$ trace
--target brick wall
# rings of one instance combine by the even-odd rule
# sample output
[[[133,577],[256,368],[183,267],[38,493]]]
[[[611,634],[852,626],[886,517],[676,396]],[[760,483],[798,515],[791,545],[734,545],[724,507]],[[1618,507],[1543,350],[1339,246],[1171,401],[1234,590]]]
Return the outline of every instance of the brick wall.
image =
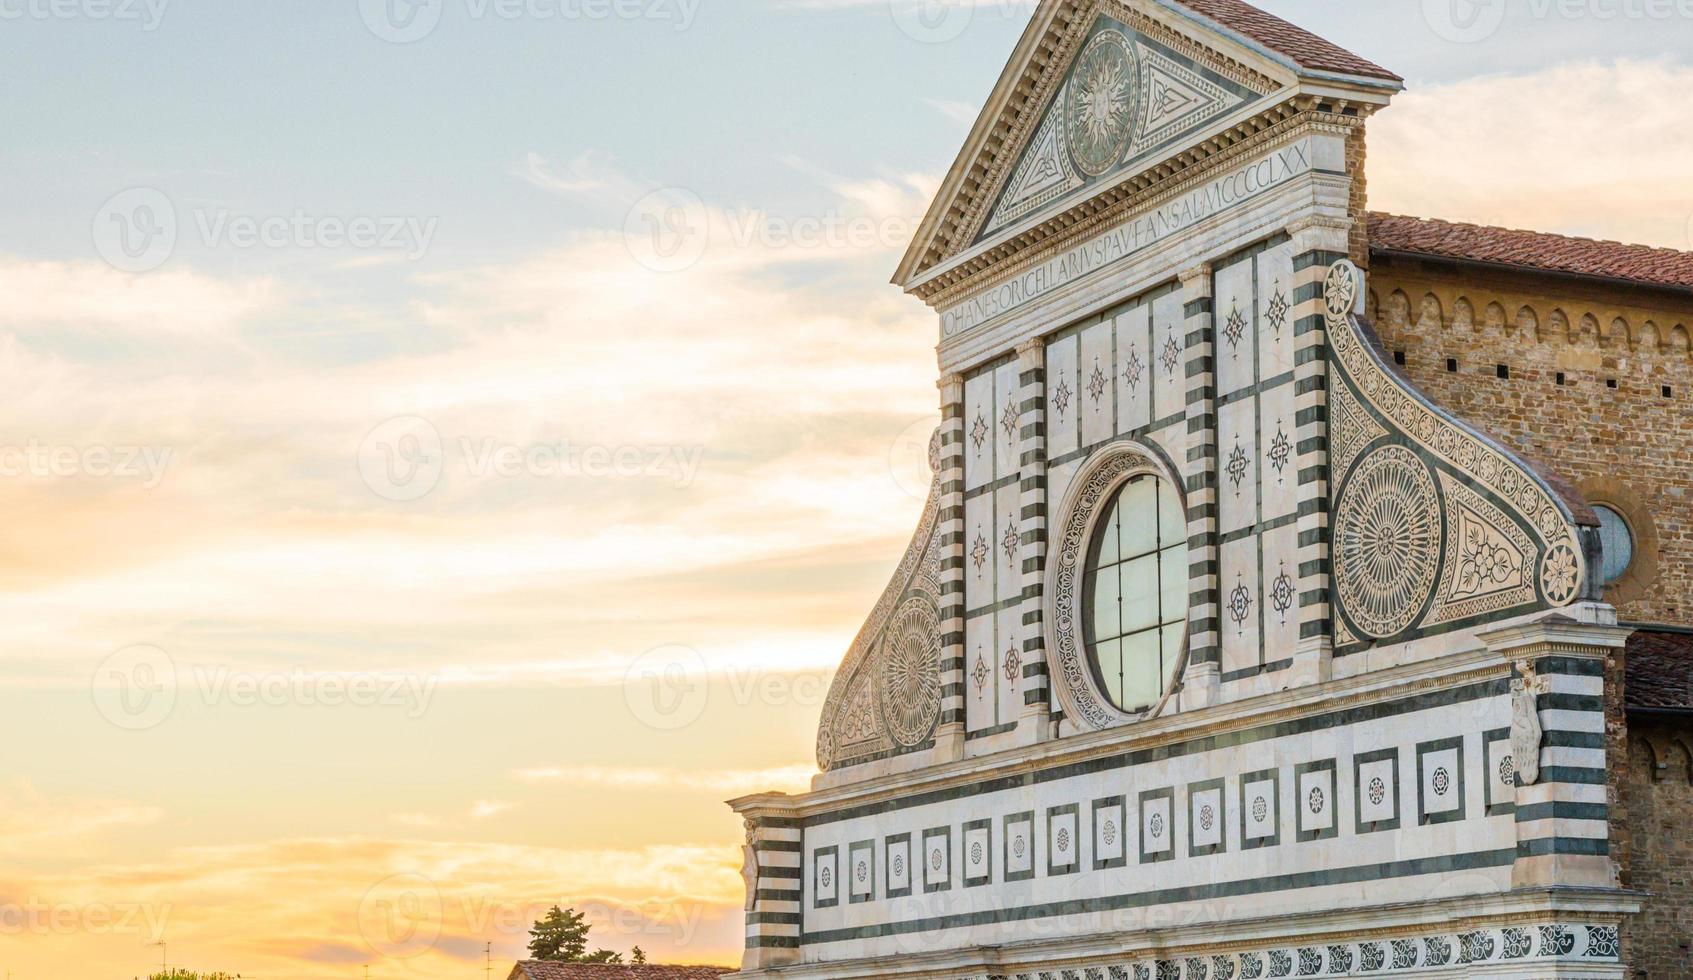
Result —
[[[1377,254],[1370,275],[1369,313],[1389,352],[1403,352],[1405,368],[1418,387],[1436,401],[1578,487],[1590,501],[1612,504],[1634,523],[1641,554],[1632,573],[1607,594],[1624,621],[1693,625],[1693,453],[1693,371],[1688,338],[1693,325],[1693,296],[1604,283]]]
[[[1693,764],[1687,749],[1693,742],[1693,723],[1675,726],[1633,719],[1629,739],[1630,765],[1622,786],[1630,824],[1633,851],[1628,886],[1651,893],[1643,911],[1625,924],[1625,942],[1633,977],[1651,980],[1680,980],[1693,974],[1693,837],[1688,828],[1693,809]]]

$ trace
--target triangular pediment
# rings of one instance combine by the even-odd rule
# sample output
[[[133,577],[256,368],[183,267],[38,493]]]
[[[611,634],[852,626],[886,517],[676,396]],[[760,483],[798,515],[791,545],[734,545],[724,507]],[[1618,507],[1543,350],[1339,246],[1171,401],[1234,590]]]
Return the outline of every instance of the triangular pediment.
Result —
[[[985,238],[1048,206],[1113,177],[1208,124],[1264,96],[1143,35],[1108,15],[1097,16],[1080,50],[1052,98],[1034,138],[1015,167],[975,240]]]
[[[1395,79],[1309,68],[1295,55],[1261,39],[1295,36],[1309,48],[1328,44],[1236,0],[1042,0],[902,263],[894,281],[909,288],[931,270],[983,244],[1015,238],[1166,161],[1214,141],[1218,135],[1295,97],[1304,83],[1317,82],[1326,94],[1355,88],[1384,97],[1399,87]],[[1353,57],[1331,47],[1320,49],[1325,58]]]

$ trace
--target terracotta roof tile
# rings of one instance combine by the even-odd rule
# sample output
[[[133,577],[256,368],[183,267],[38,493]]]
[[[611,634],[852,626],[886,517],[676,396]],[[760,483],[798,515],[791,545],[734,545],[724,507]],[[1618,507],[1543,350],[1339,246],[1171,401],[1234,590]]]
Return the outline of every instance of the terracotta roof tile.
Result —
[[[1419,254],[1459,260],[1509,265],[1542,271],[1590,276],[1671,287],[1693,287],[1693,253],[1636,245],[1371,212],[1368,217],[1371,249]]]
[[[1629,638],[1625,652],[1626,666],[1626,702],[1630,708],[1693,710],[1693,633],[1639,630]]]
[[[728,967],[644,965],[640,966],[566,963],[542,961],[521,961],[516,964],[507,980],[712,980],[737,971]]]
[[[1383,79],[1399,82],[1401,77],[1300,27],[1239,0],[1177,0],[1184,6],[1291,59],[1302,68]]]

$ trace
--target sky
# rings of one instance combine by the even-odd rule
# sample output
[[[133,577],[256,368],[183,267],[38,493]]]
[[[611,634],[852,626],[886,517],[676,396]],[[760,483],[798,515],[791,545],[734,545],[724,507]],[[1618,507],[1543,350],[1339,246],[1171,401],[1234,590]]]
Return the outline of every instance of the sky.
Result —
[[[988,0],[926,12],[918,0],[133,0],[0,0],[0,513],[0,968],[16,978],[138,977],[161,962],[278,980],[481,977],[487,954],[502,977],[550,904],[588,911],[595,945],[672,962],[738,963],[741,925],[740,824],[721,801],[757,789],[804,790],[813,772],[813,731],[832,671],[902,552],[927,486],[921,451],[936,420],[935,317],[886,281],[1030,15],[1025,2]],[[1405,75],[1408,89],[1370,124],[1369,194],[1373,208],[1689,248],[1693,225],[1693,5],[1669,0],[1266,0],[1265,6]]]

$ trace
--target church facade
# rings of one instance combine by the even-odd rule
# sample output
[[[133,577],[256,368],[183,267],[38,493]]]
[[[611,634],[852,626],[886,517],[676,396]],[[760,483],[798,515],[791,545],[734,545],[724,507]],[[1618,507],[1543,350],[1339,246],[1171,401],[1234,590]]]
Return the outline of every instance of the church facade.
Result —
[[[746,823],[747,977],[1116,980],[1224,980],[1321,976],[1686,977],[1689,848],[1670,829],[1691,802],[1689,744],[1693,531],[1683,478],[1693,443],[1687,324],[1693,323],[1693,255],[1371,214],[1365,205],[1365,126],[1403,86],[1394,74],[1238,0],[1043,0],[901,266],[895,282],[938,313],[941,425],[932,443],[933,486],[913,541],[843,661],[820,718],[813,790],[733,800]]]

